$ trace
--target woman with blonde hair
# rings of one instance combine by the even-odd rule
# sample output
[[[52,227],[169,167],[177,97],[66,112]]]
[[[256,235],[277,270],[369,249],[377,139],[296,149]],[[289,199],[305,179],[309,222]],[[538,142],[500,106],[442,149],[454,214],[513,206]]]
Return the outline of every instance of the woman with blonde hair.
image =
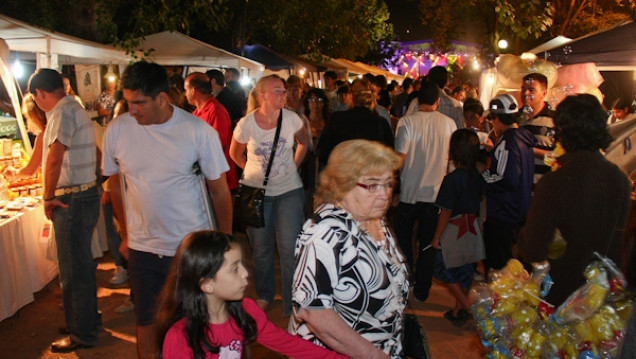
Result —
[[[286,91],[282,79],[275,75],[261,77],[250,94],[248,114],[237,123],[230,147],[230,156],[243,171],[241,184],[252,187],[265,188],[264,211],[264,227],[247,227],[247,234],[252,245],[256,289],[258,297],[257,304],[264,309],[273,300],[276,290],[274,267],[274,240],[276,242],[281,263],[281,289],[283,301],[283,313],[287,316],[291,314],[291,283],[294,266],[294,250],[297,237],[301,229],[303,220],[304,192],[298,170],[308,149],[309,137],[302,121],[295,112],[285,109]],[[280,133],[266,187],[264,182],[278,126],[280,126]]]
[[[312,218],[306,222],[298,239],[296,268],[294,273],[293,296],[296,310],[289,326],[291,333],[353,358],[403,358],[403,315],[409,288],[406,266],[384,217],[389,207],[395,182],[394,173],[402,164],[402,159],[390,148],[379,143],[365,140],[349,140],[335,147],[321,176],[316,201],[317,208]]]
[[[46,114],[36,105],[33,94],[29,93],[24,96],[21,109],[23,114],[27,121],[28,130],[36,135],[33,151],[27,165],[16,171],[12,166],[8,166],[3,172],[3,175],[10,178],[21,178],[33,176],[42,163],[42,159],[43,133],[47,123]]]

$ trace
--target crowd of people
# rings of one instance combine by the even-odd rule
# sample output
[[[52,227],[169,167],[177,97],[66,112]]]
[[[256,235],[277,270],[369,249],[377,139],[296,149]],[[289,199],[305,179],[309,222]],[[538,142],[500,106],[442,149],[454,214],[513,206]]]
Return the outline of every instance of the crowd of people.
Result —
[[[44,181],[44,207],[55,228],[67,337],[52,344],[54,353],[96,346],[101,319],[96,296],[95,264],[90,251],[90,239],[101,204],[110,224],[109,243],[117,269],[112,284],[130,281],[131,295],[121,310],[135,310],[138,357],[191,358],[239,357],[253,340],[292,357],[403,358],[406,350],[404,312],[408,300],[427,301],[434,277],[446,286],[457,301],[443,316],[459,327],[471,319],[468,292],[476,276],[499,270],[514,256],[529,264],[549,261],[554,285],[545,300],[557,306],[585,281],[581,273],[596,250],[622,265],[629,277],[635,275],[630,205],[633,182],[601,154],[611,141],[606,125],[631,118],[631,102],[618,100],[610,117],[593,95],[568,96],[554,111],[547,103],[548,78],[536,72],[522,79],[520,102],[510,94],[499,94],[484,108],[474,87],[451,83],[447,69],[437,65],[423,78],[388,83],[385,77],[368,74],[349,83],[330,70],[324,74],[325,89],[311,88],[299,77],[263,76],[246,96],[236,85],[237,70],[193,72],[185,78],[170,76],[160,65],[139,61],[124,69],[120,94],[110,81],[99,101],[100,124],[108,127],[100,137],[67,80],[52,69],[40,69],[31,76],[23,110],[36,137],[34,155],[27,166],[9,176],[29,176],[41,165]],[[264,189],[263,226],[245,226],[251,248],[257,298],[243,298],[248,276],[240,248],[231,233],[245,227],[233,220],[232,196],[242,185]],[[277,293],[274,248],[280,260],[283,315],[290,318],[287,332],[268,322],[265,312]],[[551,167],[543,162],[558,148],[564,152]],[[557,239],[563,247],[557,256],[552,248]],[[118,231],[113,230],[113,217],[119,221]],[[477,262],[483,262],[483,274],[477,271]]]

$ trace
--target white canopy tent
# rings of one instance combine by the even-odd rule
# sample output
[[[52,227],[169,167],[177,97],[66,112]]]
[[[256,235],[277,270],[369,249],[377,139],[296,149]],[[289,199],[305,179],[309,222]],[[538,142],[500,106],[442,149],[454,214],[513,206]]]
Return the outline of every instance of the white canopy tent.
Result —
[[[258,62],[234,54],[230,52],[213,46],[178,32],[166,31],[147,36],[140,43],[139,47],[145,51],[153,49],[147,58],[161,65],[168,66],[216,67],[223,68],[236,68],[244,74],[254,78],[258,78],[262,76],[265,70],[265,66]]]
[[[44,30],[15,19],[0,14],[0,38],[4,39],[11,51],[34,54],[37,68],[51,68],[60,70],[62,64],[114,64],[125,65],[133,59],[124,51],[111,46],[98,43]]]

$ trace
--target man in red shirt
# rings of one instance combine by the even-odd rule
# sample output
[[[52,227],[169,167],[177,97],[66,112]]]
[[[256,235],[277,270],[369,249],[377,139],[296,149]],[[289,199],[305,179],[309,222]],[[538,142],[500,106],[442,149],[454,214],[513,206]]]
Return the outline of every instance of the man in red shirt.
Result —
[[[196,107],[193,114],[209,124],[218,132],[223,149],[224,154],[229,165],[230,169],[226,174],[228,185],[230,190],[236,189],[238,184],[237,180],[236,167],[228,154],[232,136],[230,116],[227,111],[219,101],[215,99],[212,93],[211,84],[209,79],[204,73],[198,72],[194,72],[185,79],[184,85],[185,95],[188,103]]]

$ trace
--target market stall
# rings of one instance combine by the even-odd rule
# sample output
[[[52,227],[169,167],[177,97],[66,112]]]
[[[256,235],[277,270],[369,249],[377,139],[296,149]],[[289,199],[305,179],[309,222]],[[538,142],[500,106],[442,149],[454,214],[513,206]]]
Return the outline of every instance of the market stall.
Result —
[[[234,54],[230,52],[213,46],[178,32],[165,31],[147,36],[140,40],[139,49],[146,51],[152,50],[146,58],[149,60],[164,66],[185,66],[184,77],[190,72],[189,67],[194,67],[197,71],[209,68],[236,68],[245,76],[257,79],[261,77],[265,70],[265,66],[258,62]]]
[[[36,200],[26,200],[6,205],[0,210],[3,214],[1,217],[8,214],[9,218],[0,220],[0,321],[10,317],[21,308],[34,300],[33,293],[38,291],[57,276],[57,268],[55,246],[51,247],[53,232],[44,215],[43,205]]]
[[[275,74],[285,79],[292,75],[296,75],[305,79],[312,85],[318,82],[318,73],[326,71],[326,67],[313,64],[309,62],[300,60],[277,52],[267,47],[260,44],[254,44],[244,46],[244,56],[248,58],[263,64],[265,67],[264,75]],[[232,51],[237,54],[240,54],[241,49],[237,48]]]

